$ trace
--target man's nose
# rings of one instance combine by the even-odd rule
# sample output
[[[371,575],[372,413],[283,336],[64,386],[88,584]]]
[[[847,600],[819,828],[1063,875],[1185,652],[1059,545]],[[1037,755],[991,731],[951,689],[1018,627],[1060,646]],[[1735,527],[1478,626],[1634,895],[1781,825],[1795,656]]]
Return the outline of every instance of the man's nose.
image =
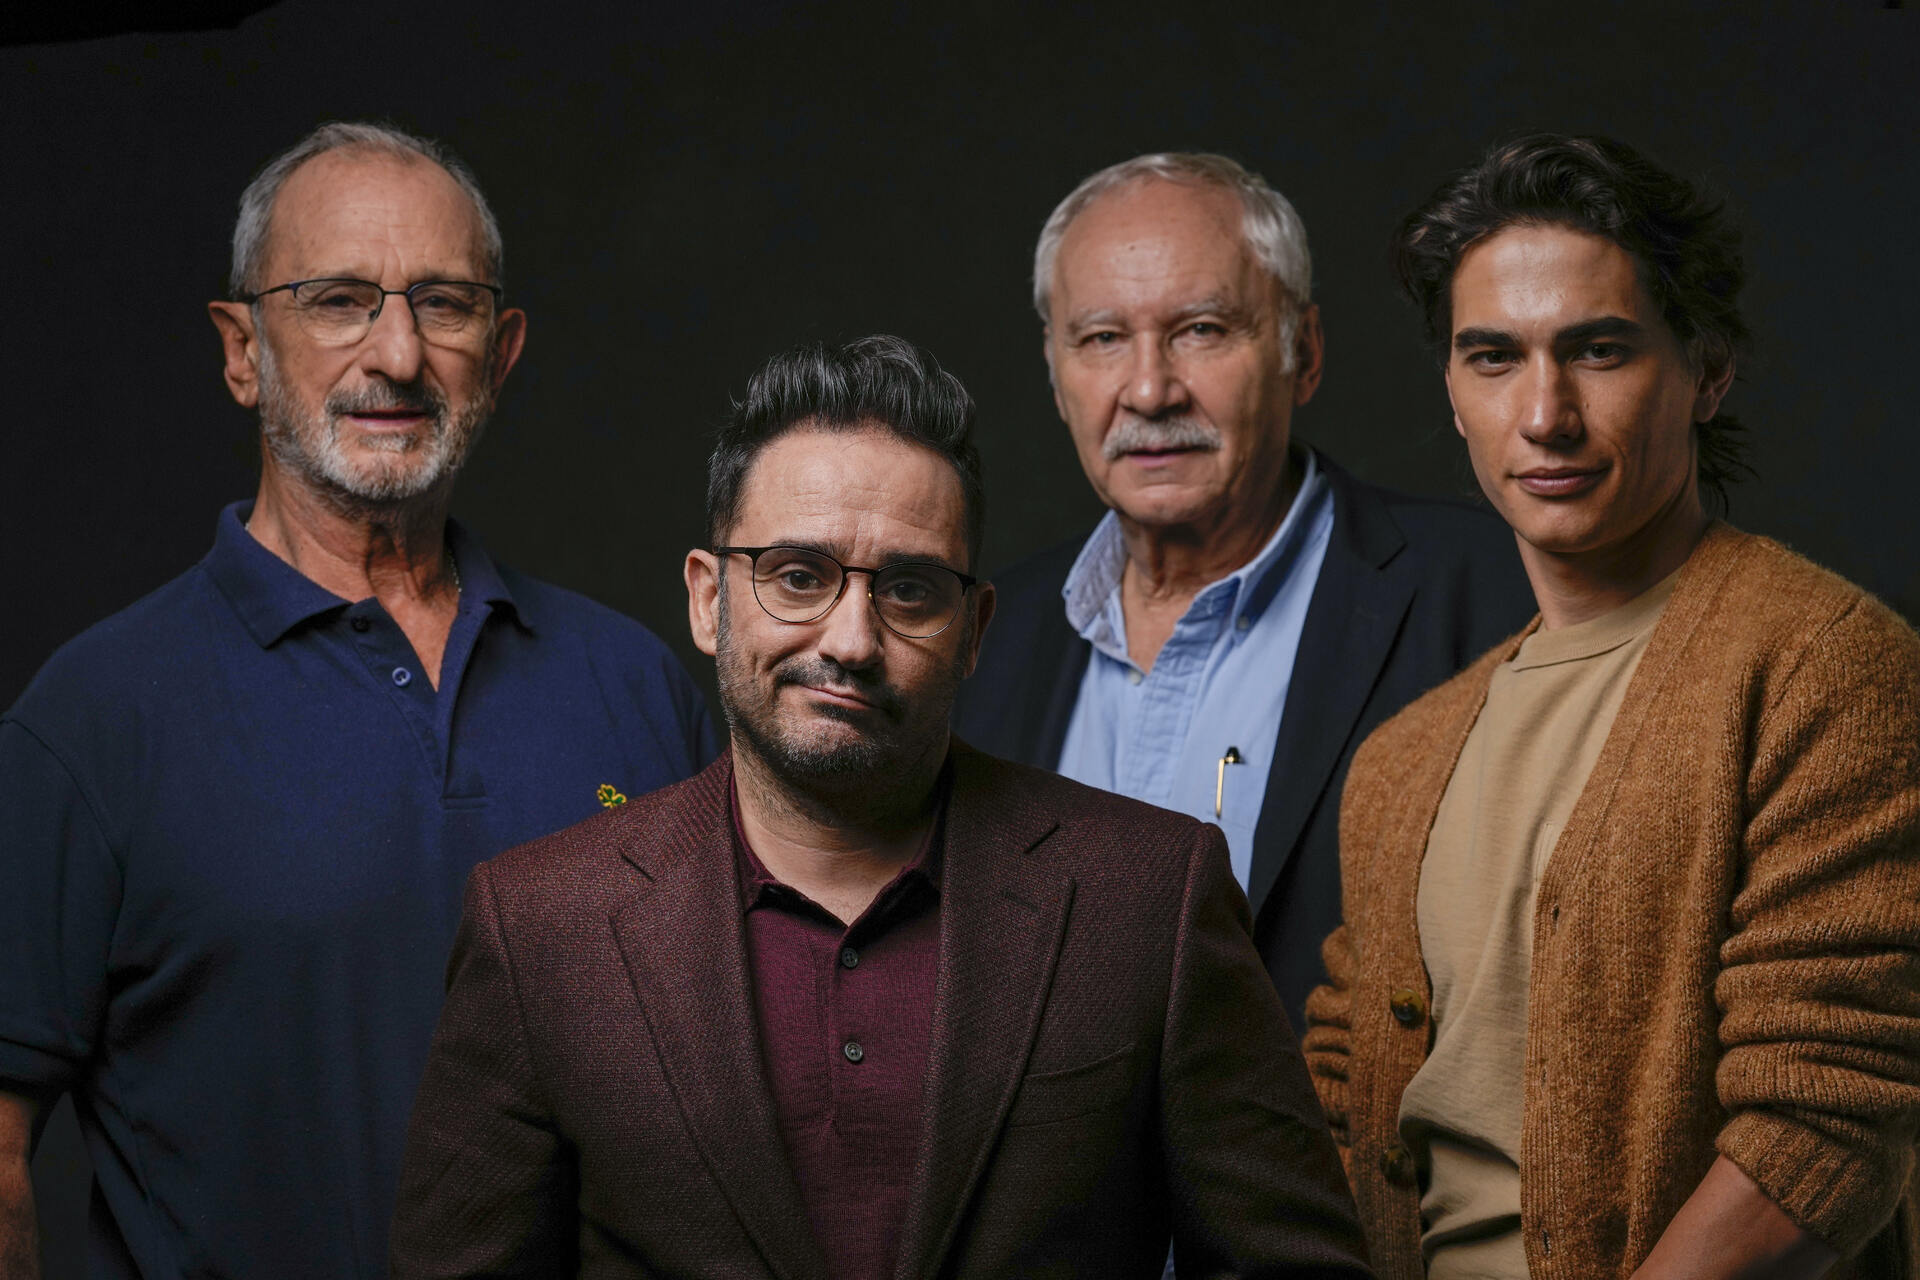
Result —
[[[870,595],[865,576],[849,574],[841,597],[818,624],[821,630],[816,647],[821,656],[830,659],[845,669],[858,670],[876,666],[881,659],[885,630]]]
[[[1139,334],[1134,339],[1126,386],[1121,397],[1122,406],[1142,417],[1151,418],[1187,406],[1188,395],[1176,363],[1164,343],[1154,334]]]
[[[1546,444],[1577,439],[1583,430],[1577,386],[1569,371],[1556,360],[1538,360],[1523,373],[1520,433],[1531,442]]]
[[[424,348],[408,298],[403,293],[388,296],[361,345],[359,360],[364,371],[380,374],[395,383],[411,383],[419,376],[424,357]]]

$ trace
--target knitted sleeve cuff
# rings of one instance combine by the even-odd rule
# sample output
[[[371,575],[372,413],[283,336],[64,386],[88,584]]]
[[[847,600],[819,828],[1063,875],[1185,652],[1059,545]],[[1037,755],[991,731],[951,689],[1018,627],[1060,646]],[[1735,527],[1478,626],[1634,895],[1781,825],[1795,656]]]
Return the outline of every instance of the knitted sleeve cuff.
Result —
[[[1780,1112],[1748,1110],[1735,1115],[1718,1133],[1716,1149],[1736,1164],[1797,1224],[1844,1255],[1852,1253],[1879,1229],[1894,1212],[1906,1183],[1913,1154],[1911,1148],[1861,1147],[1841,1143],[1832,1136]]]

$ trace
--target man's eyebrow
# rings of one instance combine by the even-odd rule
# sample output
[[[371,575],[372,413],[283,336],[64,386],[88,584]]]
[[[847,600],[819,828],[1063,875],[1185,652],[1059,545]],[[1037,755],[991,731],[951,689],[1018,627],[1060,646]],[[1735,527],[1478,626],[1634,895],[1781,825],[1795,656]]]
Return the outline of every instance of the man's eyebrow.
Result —
[[[1468,327],[1455,332],[1452,345],[1457,351],[1485,347],[1509,348],[1520,346],[1519,340],[1513,333],[1482,327]]]
[[[1064,327],[1071,331],[1075,331],[1101,325],[1115,325],[1120,323],[1119,313],[1111,309],[1100,309],[1081,312],[1068,316]]]
[[[1190,319],[1203,314],[1216,314],[1238,319],[1247,314],[1247,308],[1230,297],[1215,295],[1184,305],[1171,313],[1176,320]]]
[[[957,574],[965,574],[967,571],[949,562],[943,555],[903,553],[884,557],[879,567],[885,568],[905,564],[927,564],[947,569]]]
[[[884,569],[907,564],[926,564],[944,568],[956,573],[964,573],[965,571],[948,562],[944,556],[934,553],[919,553],[907,551],[881,553],[874,567]]]
[[[1218,315],[1231,319],[1244,319],[1249,313],[1249,309],[1229,296],[1214,295],[1180,306],[1168,315],[1173,324],[1183,322],[1202,315]],[[1122,314],[1115,309],[1104,308],[1080,313],[1068,317],[1065,326],[1069,331],[1079,331],[1098,326],[1118,326],[1126,323]]]
[[[775,537],[765,545],[769,548],[785,548],[815,553],[838,559],[843,556],[843,548],[837,544],[800,537]]]
[[[1609,315],[1583,321],[1560,330],[1554,334],[1553,341],[1556,348],[1566,348],[1604,338],[1643,338],[1647,332],[1644,325],[1625,317]],[[1455,350],[1463,351],[1480,348],[1517,348],[1524,345],[1516,333],[1484,327],[1467,327],[1455,333],[1452,344]]]
[[[1633,320],[1618,316],[1604,316],[1573,325],[1559,331],[1555,336],[1555,345],[1561,347],[1572,347],[1603,338],[1634,338],[1645,337],[1646,331],[1645,326]]]
[[[909,551],[883,552],[873,567],[882,569],[905,563],[931,564],[960,573],[966,572],[947,562],[945,557],[936,553],[921,553]],[[803,538],[776,539],[767,546],[793,549],[827,556],[845,564],[847,556],[840,545]]]

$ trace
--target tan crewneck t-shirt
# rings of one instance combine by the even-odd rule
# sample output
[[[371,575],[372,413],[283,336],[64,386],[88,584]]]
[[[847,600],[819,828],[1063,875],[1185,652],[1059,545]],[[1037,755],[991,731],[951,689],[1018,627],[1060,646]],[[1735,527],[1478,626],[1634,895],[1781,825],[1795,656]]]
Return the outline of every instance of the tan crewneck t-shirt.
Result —
[[[1675,574],[1630,602],[1594,620],[1528,637],[1510,662],[1498,667],[1439,807],[1424,856],[1416,906],[1421,952],[1432,982],[1433,1050],[1400,1099],[1401,1138],[1415,1155],[1422,1185],[1423,1251],[1433,1280],[1527,1280],[1520,1224],[1519,1170],[1527,1001],[1535,892],[1550,855],[1601,750],[1637,663],[1673,589]]]

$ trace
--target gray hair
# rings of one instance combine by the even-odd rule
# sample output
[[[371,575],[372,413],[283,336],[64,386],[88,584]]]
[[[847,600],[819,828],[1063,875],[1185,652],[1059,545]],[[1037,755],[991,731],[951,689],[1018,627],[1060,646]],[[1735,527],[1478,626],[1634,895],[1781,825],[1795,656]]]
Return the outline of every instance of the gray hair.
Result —
[[[332,122],[322,124],[262,168],[242,193],[232,240],[230,287],[236,299],[259,289],[266,283],[256,278],[264,259],[273,206],[286,180],[306,162],[330,151],[352,149],[404,160],[425,160],[442,168],[471,200],[481,225],[483,269],[495,285],[505,284],[503,244],[497,221],[471,169],[441,143],[382,125],[359,122]]]
[[[1050,323],[1050,298],[1055,260],[1068,226],[1102,195],[1128,184],[1154,179],[1192,185],[1210,185],[1232,192],[1243,205],[1242,235],[1260,265],[1281,285],[1285,298],[1282,309],[1280,339],[1290,365],[1298,313],[1311,299],[1311,260],[1304,227],[1293,205],[1259,176],[1227,156],[1207,153],[1169,152],[1142,155],[1101,170],[1084,179],[1051,213],[1040,234],[1034,253],[1033,302],[1043,323]]]

